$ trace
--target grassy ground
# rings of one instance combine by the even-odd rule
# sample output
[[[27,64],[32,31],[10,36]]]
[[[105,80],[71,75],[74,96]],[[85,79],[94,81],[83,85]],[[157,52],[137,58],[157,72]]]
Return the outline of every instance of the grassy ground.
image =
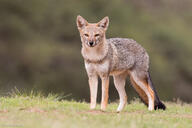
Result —
[[[84,127],[93,128],[122,128],[126,127],[133,128],[192,128],[192,104],[187,104],[179,102],[177,103],[166,103],[168,109],[165,111],[160,110],[151,112],[149,112],[145,106],[141,103],[137,101],[134,101],[127,105],[124,111],[120,113],[115,113],[118,103],[111,103],[108,107],[107,112],[101,112],[98,105],[96,110],[93,111],[89,110],[89,104],[71,101],[59,101],[53,96],[48,96],[47,98],[39,96],[16,96],[12,97],[4,97],[0,98],[1,105],[0,106],[0,127],[5,128],[14,128],[12,127],[21,128],[72,128],[70,127],[79,128],[86,128]]]

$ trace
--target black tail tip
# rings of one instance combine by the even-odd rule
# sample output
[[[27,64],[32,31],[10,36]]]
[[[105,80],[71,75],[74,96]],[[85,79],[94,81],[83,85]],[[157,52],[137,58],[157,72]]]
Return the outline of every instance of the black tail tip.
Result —
[[[160,100],[159,102],[156,106],[155,104],[155,110],[160,109],[165,110],[166,108],[166,107]]]

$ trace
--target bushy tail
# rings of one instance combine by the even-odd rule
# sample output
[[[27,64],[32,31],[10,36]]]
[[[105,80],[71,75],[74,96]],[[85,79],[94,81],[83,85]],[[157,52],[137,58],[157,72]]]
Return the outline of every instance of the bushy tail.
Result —
[[[166,106],[160,101],[156,104],[155,105],[155,109],[154,107],[155,110],[160,109],[161,109],[165,110],[166,108]]]
[[[166,108],[166,107],[160,100],[158,96],[155,88],[152,83],[149,72],[148,73],[146,83],[147,81],[147,83],[153,91],[154,92],[154,96],[155,100],[154,98],[155,102],[154,107],[155,110],[160,109],[161,109],[165,110]],[[132,77],[131,75],[130,79],[133,86],[136,91],[139,95],[144,104],[148,106],[148,98],[146,94],[137,84]]]
[[[153,85],[150,75],[149,71],[148,73],[148,77],[147,75],[148,79],[147,77],[148,81],[148,85],[150,85],[150,86],[154,92],[155,96],[155,104],[154,109],[156,110],[157,109],[161,109],[165,110],[166,108],[166,107],[160,100],[157,94],[157,92],[154,86]]]

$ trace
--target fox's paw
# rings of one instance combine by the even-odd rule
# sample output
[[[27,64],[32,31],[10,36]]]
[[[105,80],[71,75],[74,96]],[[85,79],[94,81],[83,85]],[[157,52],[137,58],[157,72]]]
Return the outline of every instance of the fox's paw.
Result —
[[[153,111],[155,109],[153,108],[148,108],[149,111]]]
[[[124,107],[121,107],[119,106],[116,111],[118,113],[122,111]]]
[[[101,105],[101,111],[106,111],[106,105]]]
[[[92,110],[96,108],[96,104],[90,104],[90,109]]]
[[[126,103],[120,103],[117,109],[117,111],[118,113],[122,111],[126,105]]]
[[[153,111],[154,110],[154,106],[153,105],[149,105],[148,108],[149,111]]]

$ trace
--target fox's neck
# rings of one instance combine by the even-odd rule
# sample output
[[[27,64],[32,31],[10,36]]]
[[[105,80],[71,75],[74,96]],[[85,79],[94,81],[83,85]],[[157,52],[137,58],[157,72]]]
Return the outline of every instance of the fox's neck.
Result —
[[[83,44],[82,49],[81,53],[82,51],[82,56],[83,56],[85,60],[93,63],[101,62],[107,55],[108,51],[108,47],[109,47],[106,39],[104,39],[104,40],[94,47],[88,47],[84,45]]]

